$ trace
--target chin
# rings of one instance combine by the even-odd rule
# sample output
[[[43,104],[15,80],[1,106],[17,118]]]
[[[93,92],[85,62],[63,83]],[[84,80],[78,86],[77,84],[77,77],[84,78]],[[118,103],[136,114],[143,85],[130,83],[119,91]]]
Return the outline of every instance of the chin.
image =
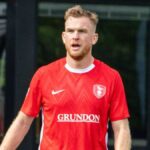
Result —
[[[84,57],[83,55],[70,55],[71,58],[78,61],[82,60]]]

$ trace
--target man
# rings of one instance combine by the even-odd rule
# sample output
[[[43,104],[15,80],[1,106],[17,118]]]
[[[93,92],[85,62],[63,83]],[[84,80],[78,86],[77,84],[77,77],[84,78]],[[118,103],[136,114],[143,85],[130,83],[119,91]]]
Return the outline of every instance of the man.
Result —
[[[33,120],[39,113],[42,109],[42,125],[40,142],[39,147],[40,150],[107,150],[107,134],[108,122],[110,119],[114,134],[114,150],[131,150],[131,140],[128,119],[129,115],[124,90],[123,85],[119,73],[102,62],[96,59],[92,55],[92,46],[98,41],[98,35],[96,32],[96,26],[98,22],[98,16],[94,13],[84,9],[78,5],[67,10],[65,14],[65,30],[62,34],[62,39],[66,49],[66,57],[38,69],[33,78],[23,104],[19,113],[9,129],[1,145],[0,150],[13,150],[17,148],[28,131]]]

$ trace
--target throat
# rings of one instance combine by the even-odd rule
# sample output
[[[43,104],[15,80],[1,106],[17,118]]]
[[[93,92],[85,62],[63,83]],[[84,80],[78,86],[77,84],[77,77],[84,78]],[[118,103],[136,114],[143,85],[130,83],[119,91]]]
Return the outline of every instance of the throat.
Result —
[[[93,65],[94,59],[93,57],[85,58],[78,60],[80,59],[75,59],[68,57],[66,59],[66,64],[67,64],[72,68],[77,69],[81,69],[88,68],[92,63]]]

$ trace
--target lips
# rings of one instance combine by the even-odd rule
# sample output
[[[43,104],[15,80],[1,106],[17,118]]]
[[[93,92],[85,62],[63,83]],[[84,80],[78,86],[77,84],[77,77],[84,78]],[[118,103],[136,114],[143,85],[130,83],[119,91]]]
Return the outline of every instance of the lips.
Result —
[[[78,50],[80,48],[80,44],[72,44],[71,46],[73,50]]]

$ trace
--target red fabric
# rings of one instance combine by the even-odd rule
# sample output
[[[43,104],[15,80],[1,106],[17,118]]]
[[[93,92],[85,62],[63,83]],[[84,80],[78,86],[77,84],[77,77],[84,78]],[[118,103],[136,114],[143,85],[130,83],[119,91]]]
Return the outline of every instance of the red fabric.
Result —
[[[42,126],[40,146],[40,150],[106,150],[107,148],[106,138],[108,121],[109,120],[113,121],[128,118],[129,116],[124,89],[121,78],[118,72],[100,61],[95,59],[94,63],[95,67],[91,71],[84,73],[73,73],[67,70],[65,67],[66,62],[65,59],[61,59],[46,66],[40,67],[35,74],[32,80],[27,94],[23,105],[22,106],[21,111],[31,116],[37,116],[42,107],[43,122]]]

